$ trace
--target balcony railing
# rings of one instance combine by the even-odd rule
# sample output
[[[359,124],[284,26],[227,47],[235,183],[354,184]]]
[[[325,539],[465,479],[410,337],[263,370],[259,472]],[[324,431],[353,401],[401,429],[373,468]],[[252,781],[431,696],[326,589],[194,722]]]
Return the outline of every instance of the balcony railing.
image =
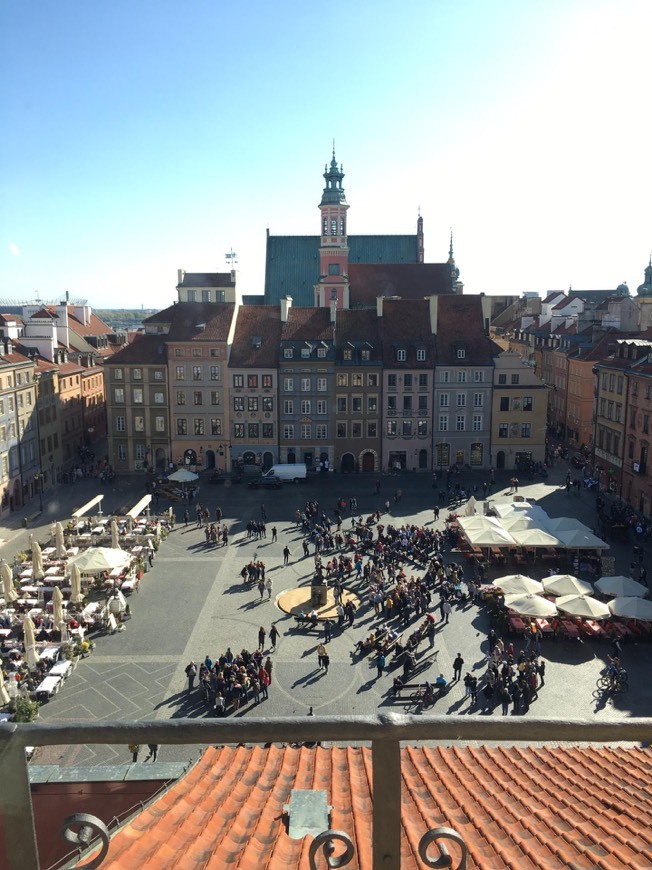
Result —
[[[8,870],[39,870],[39,862],[25,748],[29,746],[100,744],[192,744],[209,745],[330,741],[351,742],[370,741],[372,749],[372,771],[373,803],[373,868],[400,867],[401,843],[401,765],[400,742],[440,740],[451,741],[621,742],[652,742],[652,718],[629,719],[617,722],[542,719],[476,718],[441,716],[424,717],[389,713],[370,716],[316,717],[245,720],[179,720],[80,724],[0,724],[0,812],[4,820]],[[461,837],[448,828],[424,831],[418,850],[425,866],[451,867],[444,841],[456,840],[462,856],[456,868],[465,868],[465,848]],[[86,846],[102,847],[102,857],[110,852],[109,836],[104,824],[94,816],[71,817],[77,826],[82,825],[80,840],[82,851]],[[354,846],[347,832],[329,831],[315,839],[311,853],[337,839],[348,843],[347,852]],[[427,863],[426,850],[439,849],[439,863]]]

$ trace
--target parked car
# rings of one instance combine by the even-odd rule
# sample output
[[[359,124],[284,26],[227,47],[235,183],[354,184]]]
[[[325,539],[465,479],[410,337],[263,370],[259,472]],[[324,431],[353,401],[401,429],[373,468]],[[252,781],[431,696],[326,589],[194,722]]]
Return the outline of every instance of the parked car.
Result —
[[[260,476],[249,481],[248,486],[253,489],[265,488],[266,489],[279,489],[283,487],[283,482],[278,476]]]

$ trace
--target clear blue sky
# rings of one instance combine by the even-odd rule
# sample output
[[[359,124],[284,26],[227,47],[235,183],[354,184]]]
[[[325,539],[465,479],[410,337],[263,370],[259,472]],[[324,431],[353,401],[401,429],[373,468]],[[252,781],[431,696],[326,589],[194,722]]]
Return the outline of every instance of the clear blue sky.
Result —
[[[323,168],[335,139],[338,159],[344,164],[350,233],[414,233],[418,207],[424,218],[427,262],[447,259],[449,229],[454,229],[456,259],[467,292],[509,292],[614,288],[625,279],[635,292],[652,249],[650,202],[650,51],[652,3],[647,0],[414,0],[408,3],[333,0],[329,4],[158,0],[4,0],[0,23],[0,69],[3,133],[0,139],[0,300],[59,299],[66,290],[98,307],[163,307],[175,300],[176,271],[224,271],[226,251],[237,251],[240,291],[254,293],[263,291],[266,226],[275,234],[318,234]]]

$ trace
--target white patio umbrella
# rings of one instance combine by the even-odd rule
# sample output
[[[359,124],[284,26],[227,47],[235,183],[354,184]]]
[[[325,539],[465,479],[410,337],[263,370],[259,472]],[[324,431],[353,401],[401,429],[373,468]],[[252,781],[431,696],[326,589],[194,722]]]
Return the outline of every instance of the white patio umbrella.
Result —
[[[11,567],[5,562],[3,560],[0,564],[0,575],[2,578],[4,600],[7,605],[18,598],[18,595],[13,586],[13,579]]]
[[[117,522],[115,518],[111,520],[111,547],[114,549],[120,549],[119,536],[119,531]]]
[[[23,622],[24,637],[25,659],[29,669],[34,670],[39,660],[39,655],[36,649],[35,626],[31,618],[28,615]]]
[[[557,615],[557,608],[555,604],[540,596],[535,594],[514,594],[505,596],[505,606],[509,609],[521,615],[544,618]]]
[[[625,597],[619,597],[614,599],[608,603],[609,609],[614,616],[649,622],[652,621],[652,602],[639,597],[629,596]]]
[[[589,583],[569,574],[558,574],[543,578],[542,583],[545,591],[556,596],[579,595],[591,595],[593,592],[593,586]]]
[[[198,479],[199,475],[184,468],[180,468],[168,476],[168,480],[169,480],[181,483],[191,482]]]
[[[45,576],[42,553],[39,543],[35,540],[32,540],[31,544],[32,556],[32,575],[34,580],[41,580]]]
[[[559,539],[550,533],[540,528],[531,528],[526,530],[511,529],[510,532],[515,541],[521,546],[537,548],[549,548],[559,546]]]
[[[608,606],[602,602],[587,595],[568,595],[557,598],[555,603],[560,611],[576,617],[595,619],[602,619],[608,617],[610,613]]]
[[[544,591],[543,585],[538,581],[524,575],[518,574],[513,575],[509,575],[493,580],[492,585],[500,588],[506,595],[541,595]]]
[[[609,545],[605,542],[590,532],[581,528],[573,530],[555,530],[554,533],[558,538],[564,548],[569,549],[609,549]]]
[[[620,575],[601,577],[595,584],[595,589],[606,595],[611,595],[615,597],[645,597],[649,594],[646,586],[628,577]]]
[[[0,707],[7,705],[10,701],[10,695],[9,695],[2,671],[0,669]]]
[[[90,574],[97,574],[102,572],[124,567],[131,561],[131,554],[120,549],[115,549],[103,547],[90,547],[70,561],[69,565],[76,565],[81,573]]]
[[[471,496],[464,507],[463,507],[461,512],[463,516],[468,517],[474,516],[476,512],[476,506],[477,502],[474,496]]]
[[[54,536],[55,542],[55,554],[58,559],[61,559],[65,557],[66,553],[64,538],[64,533],[62,525],[60,522],[55,522],[55,532]]]
[[[63,596],[59,586],[55,586],[52,598],[53,606],[53,618],[54,628],[63,632],[66,623],[63,612]]]
[[[72,603],[78,603],[83,600],[83,596],[81,586],[81,573],[79,567],[75,564],[70,564],[70,578],[71,592],[70,599]]]

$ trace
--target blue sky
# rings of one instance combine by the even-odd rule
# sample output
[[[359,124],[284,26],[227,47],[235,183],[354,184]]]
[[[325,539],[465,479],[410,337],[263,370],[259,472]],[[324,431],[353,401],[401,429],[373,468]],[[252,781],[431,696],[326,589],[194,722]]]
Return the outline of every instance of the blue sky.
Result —
[[[149,0],[38,0],[4,0],[0,30],[0,68],[3,132],[0,142],[0,299],[11,300],[86,298],[96,307],[163,307],[175,300],[176,271],[224,271],[226,251],[237,251],[240,291],[254,294],[263,290],[266,227],[274,234],[318,234],[323,169],[335,138],[337,158],[344,164],[350,233],[414,233],[418,208],[424,217],[427,262],[444,262],[452,226],[456,258],[467,292],[509,292],[614,288],[624,279],[635,292],[652,249],[650,203],[649,35],[652,30],[652,4],[644,0],[482,0],[415,0],[401,5],[380,0],[328,4]]]

